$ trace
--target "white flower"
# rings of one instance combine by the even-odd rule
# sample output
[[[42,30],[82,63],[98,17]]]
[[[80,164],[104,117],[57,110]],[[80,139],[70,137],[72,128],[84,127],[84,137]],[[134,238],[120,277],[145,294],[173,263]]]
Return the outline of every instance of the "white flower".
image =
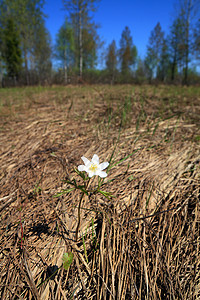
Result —
[[[104,171],[103,170],[107,168],[109,164],[108,162],[104,162],[100,164],[99,163],[99,159],[98,155],[94,154],[92,159],[91,161],[86,158],[87,157],[82,156],[81,158],[83,161],[85,165],[79,165],[78,168],[79,171],[83,171],[87,172],[90,178],[95,175],[97,175],[101,177],[101,178],[105,178],[107,175],[108,174]]]

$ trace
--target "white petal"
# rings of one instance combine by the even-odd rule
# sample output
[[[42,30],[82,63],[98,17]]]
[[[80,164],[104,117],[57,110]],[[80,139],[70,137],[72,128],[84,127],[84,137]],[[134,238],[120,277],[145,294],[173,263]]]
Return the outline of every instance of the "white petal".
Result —
[[[96,174],[92,171],[88,171],[88,175],[90,178],[94,176]]]
[[[99,159],[98,155],[94,154],[92,160],[93,163],[98,164],[99,164]]]
[[[107,173],[103,171],[99,170],[97,170],[96,173],[96,175],[101,176],[99,177],[103,178],[107,177]]]
[[[109,163],[108,162],[104,162],[99,165],[100,170],[102,170],[106,169],[109,165]]]
[[[85,171],[87,172],[87,169],[85,165],[80,165],[79,164],[78,169],[80,172]]]
[[[90,162],[86,157],[82,156],[81,158],[86,166],[87,166],[91,163]]]

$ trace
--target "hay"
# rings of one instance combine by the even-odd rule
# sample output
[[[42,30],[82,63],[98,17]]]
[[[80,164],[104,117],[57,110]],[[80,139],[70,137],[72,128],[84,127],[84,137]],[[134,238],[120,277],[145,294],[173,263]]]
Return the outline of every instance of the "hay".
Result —
[[[128,87],[129,92],[123,86],[114,88],[102,87],[101,94],[99,89],[70,88],[56,93],[52,90],[31,96],[31,101],[26,112],[18,111],[14,118],[4,115],[0,137],[1,191],[0,197],[1,227],[0,259],[1,263],[0,286],[0,299],[134,299],[198,299],[200,295],[199,210],[200,168],[200,157],[199,144],[192,139],[199,129],[198,124],[191,119],[174,115],[169,117],[169,108],[166,104],[166,116],[162,118],[153,115],[163,103],[159,104],[148,91],[143,104],[139,100],[144,94],[139,88],[131,96],[132,111],[127,112],[126,119],[121,119],[127,95],[131,95],[132,88]],[[55,194],[68,185],[62,180],[70,176],[78,177],[72,170],[81,163],[81,155],[91,158],[94,153],[98,154],[102,160],[108,160],[114,152],[112,166],[103,188],[115,196],[110,201],[98,195],[92,194],[84,199],[81,212],[82,216],[78,242],[74,242],[77,222],[77,208],[80,195],[78,191],[56,198]],[[73,251],[74,255],[73,263],[68,271],[61,269],[63,252]],[[188,106],[181,106],[177,98],[176,109],[189,112]],[[200,102],[196,100],[195,105],[198,112]],[[21,241],[22,231],[24,239]],[[85,247],[82,240],[83,234]]]

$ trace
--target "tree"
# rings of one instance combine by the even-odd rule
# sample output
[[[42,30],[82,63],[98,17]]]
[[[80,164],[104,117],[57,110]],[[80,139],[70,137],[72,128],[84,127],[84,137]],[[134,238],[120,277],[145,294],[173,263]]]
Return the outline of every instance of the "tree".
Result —
[[[65,9],[69,12],[69,16],[73,27],[75,40],[75,44],[76,64],[79,68],[79,75],[81,79],[82,77],[83,69],[84,65],[86,68],[86,63],[84,63],[84,47],[87,45],[84,40],[88,37],[88,33],[92,34],[92,28],[94,29],[94,23],[91,22],[92,18],[91,13],[96,11],[99,0],[63,0],[63,2]],[[92,47],[92,50],[94,50],[94,47]],[[93,37],[93,41],[95,40]],[[93,31],[94,34],[94,30]]]
[[[180,46],[181,48],[181,60],[183,63],[183,84],[188,84],[188,76],[189,64],[192,57],[193,43],[193,31],[194,25],[200,13],[199,7],[200,1],[198,0],[179,0],[178,5],[178,17],[176,18],[180,19],[181,24],[182,28],[182,37]]]
[[[35,71],[36,72],[39,83],[44,83],[49,81],[51,76],[51,70],[52,66],[51,59],[52,54],[50,33],[49,35],[49,33],[45,27],[44,20],[41,20],[37,25],[35,29],[34,40],[34,42],[33,47],[31,52],[33,57],[33,71]]]
[[[4,38],[3,36],[4,42],[3,56],[6,66],[6,68],[8,76],[14,79],[16,84],[16,78],[17,80],[22,67],[22,62],[21,51],[20,47],[19,34],[17,29],[12,18],[8,18],[6,26],[4,30]]]
[[[170,28],[170,32],[168,37],[168,41],[169,55],[171,63],[170,62],[171,68],[171,81],[174,81],[176,72],[177,72],[179,64],[180,66],[181,64],[181,63],[183,55],[182,51],[182,47],[183,41],[182,43],[183,34],[183,30],[184,26],[182,23],[183,19],[182,21],[180,18],[178,18],[174,20],[171,27]]]
[[[164,39],[163,41],[161,53],[160,59],[158,64],[157,73],[157,77],[160,81],[165,82],[169,76],[170,62],[169,53],[169,49],[167,43],[168,42]]]
[[[8,18],[12,18],[16,23],[17,27],[19,31],[20,41],[20,46],[22,50],[22,56],[24,61],[24,65],[26,77],[26,83],[29,84],[29,71],[30,59],[32,59],[35,39],[35,33],[37,25],[40,24],[44,17],[42,10],[44,4],[44,0],[1,0],[0,7],[1,11],[0,18],[0,23],[4,28]]]
[[[94,26],[92,26],[87,29],[83,29],[83,69],[93,69],[95,66],[97,58],[97,50],[100,43],[99,37],[96,31],[95,24],[92,25]]]
[[[137,66],[136,73],[135,71],[135,76],[136,82],[140,84],[145,82],[146,78],[146,71],[144,61],[139,57],[138,56]]]
[[[112,44],[109,44],[106,57],[106,64],[107,70],[108,70],[111,77],[111,83],[115,82],[114,81],[114,78],[117,66],[117,52],[116,43],[114,39],[111,43]]]
[[[180,17],[184,26],[183,29],[184,29],[183,33],[182,42],[181,46],[183,55],[182,56],[184,63],[184,76],[183,83],[186,84],[188,83],[188,67],[190,56],[190,21],[192,9],[192,0],[188,0],[181,3],[180,12]]]
[[[2,88],[3,74],[4,68],[3,53],[3,27],[0,22],[0,85]]]
[[[137,55],[137,50],[135,46],[134,47],[133,42],[130,30],[127,25],[122,33],[120,41],[119,57],[121,64],[121,71],[124,75],[125,74],[129,73],[131,66],[133,66],[135,64]]]
[[[148,71],[148,76],[150,81],[151,81],[153,77],[157,76],[157,71],[159,63],[161,59],[162,52],[164,39],[164,32],[162,31],[160,23],[158,22],[157,24],[151,32],[150,34],[149,41],[147,47],[147,54],[145,60],[145,65]]]
[[[56,53],[56,58],[61,61],[61,62],[64,67],[64,75],[65,83],[67,83],[68,79],[68,69],[70,65],[73,66],[74,64],[75,59],[75,55],[74,50],[75,50],[74,45],[74,38],[72,26],[68,23],[67,18],[64,23],[59,30],[59,31],[56,37],[56,43],[55,47]]]
[[[199,60],[200,60],[200,19],[199,19],[196,24],[194,31],[194,36],[193,34],[194,40],[193,45],[193,49],[195,56],[196,59]]]

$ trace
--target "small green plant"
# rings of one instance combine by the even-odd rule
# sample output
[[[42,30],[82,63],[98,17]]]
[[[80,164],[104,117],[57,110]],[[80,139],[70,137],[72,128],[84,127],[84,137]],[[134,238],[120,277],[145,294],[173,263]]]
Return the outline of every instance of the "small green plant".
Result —
[[[33,189],[33,194],[36,195],[40,194],[42,190],[42,189],[39,185],[39,183],[35,184],[35,185]]]
[[[63,189],[61,192],[56,194],[56,197],[66,194],[73,191],[73,190],[77,190],[81,191],[81,195],[79,200],[78,209],[78,220],[76,229],[76,233],[75,240],[78,241],[78,233],[80,225],[81,219],[81,206],[83,199],[85,195],[88,196],[91,194],[101,194],[107,198],[107,199],[111,199],[112,195],[108,192],[102,190],[101,187],[103,183],[104,179],[107,175],[107,174],[104,170],[109,166],[108,162],[99,163],[99,159],[98,155],[94,154],[92,159],[91,161],[86,158],[87,157],[81,156],[82,161],[83,159],[84,165],[80,165],[79,164],[78,169],[74,169],[83,182],[82,184],[77,183],[76,179],[75,178],[71,179],[68,178],[68,179],[64,181],[71,186],[73,187],[67,189]],[[95,188],[89,189],[90,179],[94,176],[99,176],[98,184]],[[83,239],[83,244],[84,242],[84,237]]]
[[[82,239],[84,250],[84,254],[87,262],[88,264],[88,258],[86,246],[85,239],[86,241],[86,233],[85,236],[82,234]]]
[[[121,125],[120,123],[121,127],[127,126],[126,125],[130,120],[130,116],[129,114],[131,111],[132,106],[131,97],[126,97],[124,103],[122,110],[121,121]]]
[[[159,121],[161,120],[158,120],[157,123],[156,123],[152,133],[152,136],[154,136],[156,132],[156,130],[157,130],[159,126]]]
[[[194,139],[196,142],[200,141],[200,135],[198,135],[194,137]]]
[[[45,282],[49,281],[49,280],[54,278],[58,272],[58,270],[62,268],[62,267],[67,271],[70,267],[73,261],[73,258],[74,256],[72,252],[67,252],[63,254],[63,259],[62,257],[63,264],[59,267],[55,266],[47,268],[49,269],[50,272],[51,270],[51,275],[47,277],[47,278],[37,285],[37,288],[41,287]],[[20,296],[23,296],[24,292],[25,293],[25,289],[24,291]]]
[[[73,256],[74,256],[72,252],[68,252],[63,254],[63,260],[62,258],[63,262],[63,266],[65,270],[68,270],[73,261]]]

